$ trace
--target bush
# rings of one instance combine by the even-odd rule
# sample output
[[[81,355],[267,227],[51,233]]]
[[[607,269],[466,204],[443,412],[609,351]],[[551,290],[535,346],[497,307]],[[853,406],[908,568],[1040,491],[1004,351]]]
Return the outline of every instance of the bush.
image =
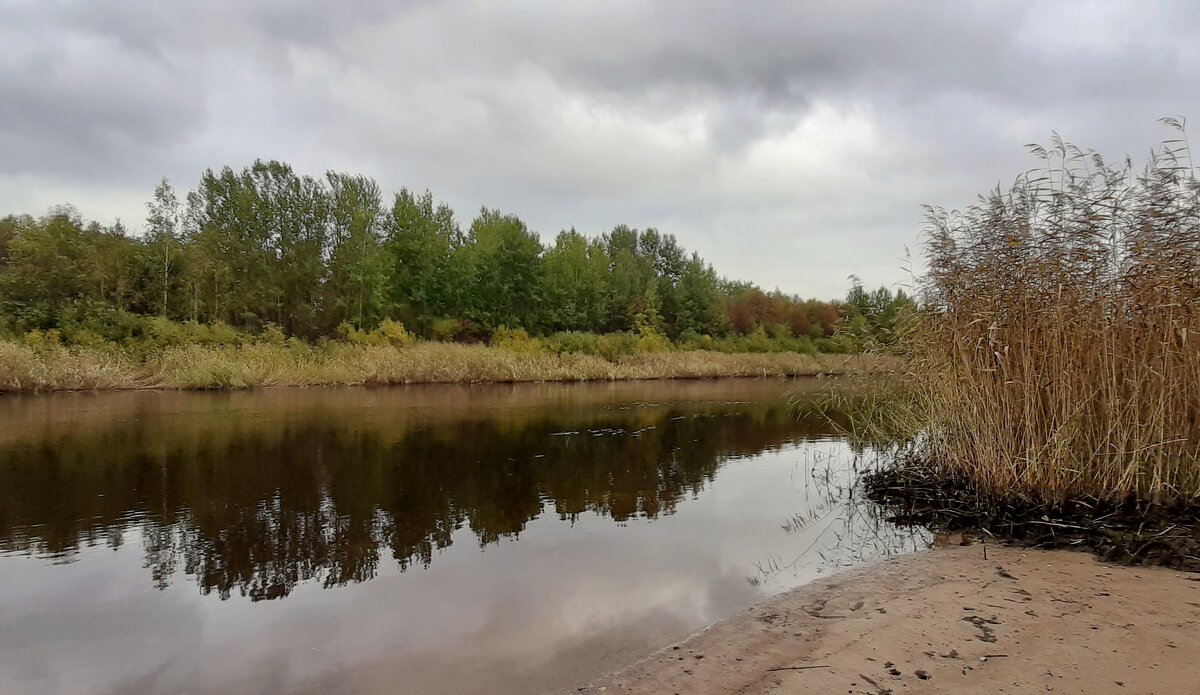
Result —
[[[402,323],[386,319],[380,326],[370,332],[357,328],[346,322],[342,322],[337,329],[337,333],[340,340],[353,345],[407,347],[413,345],[416,341],[415,337],[406,329]]]
[[[539,353],[543,351],[539,342],[531,337],[523,328],[511,329],[502,326],[494,331],[490,342],[491,346],[517,353]]]
[[[283,345],[287,341],[287,337],[283,330],[277,325],[273,323],[267,323],[258,337],[258,342],[270,345]]]
[[[545,348],[557,354],[573,353],[594,356],[601,356],[600,337],[595,333],[572,331],[556,333],[544,340]]]
[[[52,329],[44,331],[35,329],[27,332],[22,337],[21,342],[26,346],[36,351],[41,351],[62,346],[61,334],[58,330]]]
[[[375,331],[389,344],[395,347],[410,347],[416,343],[416,339],[414,335],[406,329],[402,322],[385,319]]]
[[[457,337],[460,326],[459,321],[452,319],[437,319],[431,324],[430,331],[430,335],[433,340],[444,342],[451,342]]]
[[[619,332],[602,335],[598,338],[597,347],[600,356],[611,361],[625,355],[634,354],[637,350],[637,336],[631,333]]]

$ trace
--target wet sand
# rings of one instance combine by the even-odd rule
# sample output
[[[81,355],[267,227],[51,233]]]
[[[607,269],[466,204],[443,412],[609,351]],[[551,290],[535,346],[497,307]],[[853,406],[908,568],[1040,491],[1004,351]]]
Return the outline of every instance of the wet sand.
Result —
[[[937,549],[803,587],[718,624],[623,671],[593,683],[579,692],[615,694],[832,693],[883,695],[906,693],[1111,693],[1179,695],[1200,692],[1200,575],[1159,568],[1132,568],[1105,564],[1084,553],[1005,548],[975,544]]]

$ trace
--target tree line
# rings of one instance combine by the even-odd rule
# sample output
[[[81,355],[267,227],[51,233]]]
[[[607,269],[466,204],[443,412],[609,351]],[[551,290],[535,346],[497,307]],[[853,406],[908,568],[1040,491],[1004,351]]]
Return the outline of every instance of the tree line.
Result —
[[[111,227],[83,221],[72,207],[56,207],[40,219],[15,214],[0,219],[0,322],[12,333],[82,326],[110,340],[139,330],[139,318],[154,317],[232,327],[252,333],[275,327],[291,336],[312,339],[372,329],[385,320],[399,321],[416,334],[436,340],[483,341],[499,328],[522,329],[531,334],[638,332],[684,342],[706,337],[755,336],[823,341],[827,350],[889,341],[896,312],[912,303],[902,292],[866,292],[856,281],[845,301],[808,300],[721,278],[698,254],[686,252],[673,235],[621,225],[595,238],[567,229],[547,245],[518,216],[485,207],[464,227],[450,207],[426,193],[401,190],[388,201],[372,178],[331,171],[320,177],[297,174],[286,162],[259,161],[241,170],[205,170],[196,189],[181,198],[165,179],[154,191],[143,235],[131,235],[119,221]]]

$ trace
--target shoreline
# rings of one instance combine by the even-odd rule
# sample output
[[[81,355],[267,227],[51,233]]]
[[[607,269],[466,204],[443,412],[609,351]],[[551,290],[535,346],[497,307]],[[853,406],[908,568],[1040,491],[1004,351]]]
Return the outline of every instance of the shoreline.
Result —
[[[633,354],[612,359],[577,353],[520,352],[497,347],[428,342],[404,347],[339,344],[317,347],[257,343],[239,346],[183,345],[140,357],[117,350],[55,347],[37,349],[9,342],[0,342],[0,395],[72,391],[175,390],[241,390],[274,387],[569,382],[680,379],[833,377],[887,370],[887,358],[864,354],[726,353],[707,351],[673,351]]]
[[[1200,576],[1163,568],[1117,566],[1100,562],[1089,553],[978,544],[935,549],[831,577],[777,596],[579,689],[580,693],[613,695],[819,692],[882,695],[897,693],[1183,693],[1200,683]]]

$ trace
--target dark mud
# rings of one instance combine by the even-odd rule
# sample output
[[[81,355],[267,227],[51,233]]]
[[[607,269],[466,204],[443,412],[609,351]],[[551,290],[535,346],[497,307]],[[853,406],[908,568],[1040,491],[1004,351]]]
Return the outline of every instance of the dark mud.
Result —
[[[1137,499],[1107,500],[1085,497],[1058,504],[1035,503],[1018,499],[1000,500],[982,495],[967,482],[947,478],[918,463],[906,463],[868,474],[863,480],[868,498],[882,506],[889,521],[901,525],[922,525],[936,532],[965,532],[1025,547],[1089,550],[1105,561],[1129,565],[1159,565],[1200,573],[1200,500],[1155,503]]]

